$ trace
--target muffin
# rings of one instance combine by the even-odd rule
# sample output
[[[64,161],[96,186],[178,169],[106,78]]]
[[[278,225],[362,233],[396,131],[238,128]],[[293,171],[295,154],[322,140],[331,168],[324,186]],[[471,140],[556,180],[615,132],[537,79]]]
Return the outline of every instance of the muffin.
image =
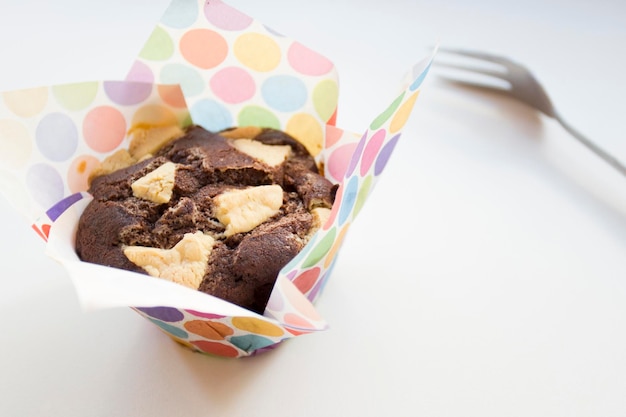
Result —
[[[129,148],[106,159],[91,178],[89,191],[93,198],[80,217],[76,235],[76,251],[81,260],[150,275],[201,291],[262,314],[279,272],[307,243],[329,216],[337,187],[323,176],[315,160],[303,145],[285,132],[269,128],[247,127],[234,128],[215,133],[198,126],[191,126],[184,131],[169,127],[136,132]]]

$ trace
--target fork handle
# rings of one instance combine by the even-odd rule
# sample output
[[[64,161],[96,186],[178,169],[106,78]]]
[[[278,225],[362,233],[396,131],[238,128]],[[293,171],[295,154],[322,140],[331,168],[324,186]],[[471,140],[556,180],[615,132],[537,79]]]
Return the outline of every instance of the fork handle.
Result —
[[[619,171],[622,175],[626,176],[626,167],[616,158],[605,151],[582,134],[572,126],[557,113],[553,116],[561,125],[566,130],[580,142],[597,155],[603,159],[609,164]]]

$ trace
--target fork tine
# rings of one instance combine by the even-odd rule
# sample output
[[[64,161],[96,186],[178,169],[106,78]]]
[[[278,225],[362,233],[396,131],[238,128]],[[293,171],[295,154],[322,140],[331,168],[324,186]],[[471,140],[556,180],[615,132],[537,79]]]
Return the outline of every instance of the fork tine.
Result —
[[[511,60],[502,56],[491,54],[489,53],[470,50],[457,48],[443,47],[439,46],[438,51],[451,54],[465,56],[471,58],[482,60],[495,63],[502,65],[506,67],[512,64]]]
[[[492,84],[482,83],[474,81],[461,80],[444,75],[439,74],[438,76],[443,80],[448,83],[462,88],[472,89],[483,92],[489,93],[493,93],[505,96],[510,96],[510,89],[502,86]]]
[[[475,73],[504,80],[507,80],[504,72],[495,70],[466,65],[456,63],[442,62],[435,61],[432,62],[437,66],[457,70],[470,72],[471,73]]]
[[[463,70],[480,74],[507,82],[511,89],[501,88],[481,82],[470,81],[439,74],[444,81],[460,87],[500,94],[512,97],[553,118],[578,141],[615,168],[621,173],[626,175],[626,167],[619,160],[602,149],[567,123],[555,109],[543,87],[528,68],[523,65],[504,57],[492,55],[488,53],[439,46],[437,50],[442,52],[465,57],[472,59],[499,64],[505,67],[507,74],[500,75],[491,70],[476,69],[468,68],[462,65],[444,64],[442,66],[459,70]]]

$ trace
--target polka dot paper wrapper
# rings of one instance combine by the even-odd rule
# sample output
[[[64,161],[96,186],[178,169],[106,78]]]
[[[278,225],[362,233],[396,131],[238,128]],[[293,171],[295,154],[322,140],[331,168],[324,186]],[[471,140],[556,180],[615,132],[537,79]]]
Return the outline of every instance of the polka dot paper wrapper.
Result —
[[[410,115],[433,56],[415,64],[396,97],[359,135],[335,126],[339,86],[334,65],[322,55],[293,40],[283,36],[221,1],[173,0],[131,66],[126,80],[85,82],[5,92],[0,95],[0,189],[32,226],[33,230],[47,242],[46,253],[66,268],[84,308],[130,307],[180,343],[200,352],[229,357],[246,357],[272,348],[292,337],[325,330],[328,326],[313,305],[326,283],[348,229],[366,201],[388,161]],[[215,131],[234,126],[255,125],[284,130],[303,142],[324,166],[327,178],[339,186],[330,217],[307,246],[280,272],[263,316],[187,287],[132,272],[81,262],[74,251],[74,235],[79,216],[89,201],[87,178],[106,156],[129,145],[128,131],[132,126],[146,124],[176,123],[184,127],[194,123]]]

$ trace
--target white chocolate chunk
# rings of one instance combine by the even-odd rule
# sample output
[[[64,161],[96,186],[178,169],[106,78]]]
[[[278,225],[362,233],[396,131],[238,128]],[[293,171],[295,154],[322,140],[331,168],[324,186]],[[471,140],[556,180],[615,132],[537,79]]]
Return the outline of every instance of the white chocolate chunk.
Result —
[[[291,153],[291,147],[288,145],[268,145],[258,141],[243,138],[234,140],[232,143],[235,148],[241,152],[245,153],[273,167],[281,164]]]
[[[130,261],[144,269],[149,275],[171,281],[197,290],[206,272],[208,259],[215,241],[212,237],[201,232],[197,232],[185,234],[182,240],[170,249],[135,246],[126,246],[123,250],[125,255]]]
[[[131,166],[137,162],[130,154],[127,149],[120,149],[103,160],[100,165],[93,170],[89,176],[89,182],[91,182],[95,177],[103,175],[109,174],[118,170]]]
[[[314,233],[318,229],[324,226],[330,217],[331,210],[329,208],[321,207],[317,207],[311,210],[311,214],[313,215],[314,221],[313,228]]]
[[[167,162],[156,169],[132,183],[131,186],[134,196],[157,203],[165,203],[169,201],[172,195],[175,180],[176,164],[172,162]]]
[[[230,236],[239,233],[250,231],[277,213],[282,205],[283,199],[283,193],[282,188],[278,185],[264,185],[238,190],[234,190],[225,192],[215,197],[214,201],[216,205],[215,214],[219,221],[226,226],[225,236]]]
[[[152,155],[167,143],[174,139],[184,135],[184,131],[177,125],[167,125],[165,126],[145,126],[132,128],[130,133],[132,137],[128,150],[132,157],[139,160],[148,155]]]

